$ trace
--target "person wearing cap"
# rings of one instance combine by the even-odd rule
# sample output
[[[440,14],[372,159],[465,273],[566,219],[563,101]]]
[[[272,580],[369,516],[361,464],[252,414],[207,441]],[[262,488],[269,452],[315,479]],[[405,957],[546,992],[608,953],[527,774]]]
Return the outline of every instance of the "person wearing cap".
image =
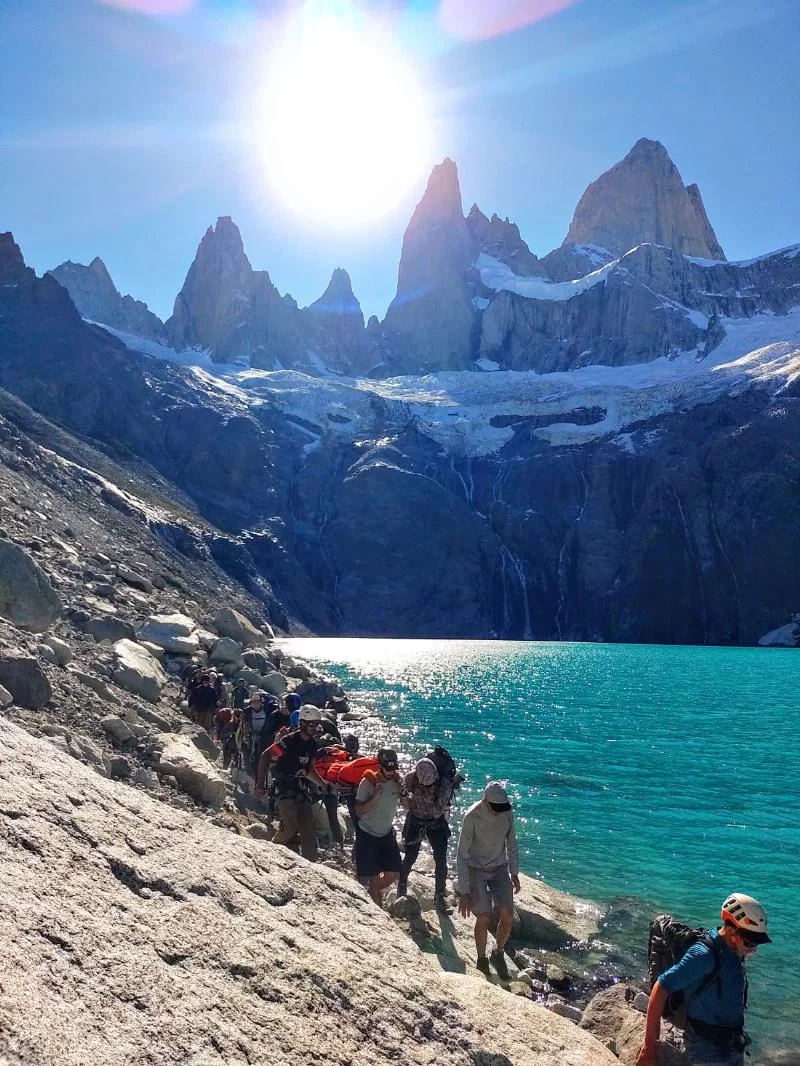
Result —
[[[398,879],[401,867],[401,856],[393,825],[399,802],[407,809],[408,799],[399,774],[397,752],[389,748],[382,748],[377,752],[378,770],[368,772],[362,779],[357,790],[354,811],[357,817],[354,856],[357,878],[364,883],[373,901],[381,907],[383,892]]]
[[[301,855],[310,861],[316,861],[318,852],[313,812],[313,798],[307,785],[311,782],[324,790],[325,785],[313,769],[313,758],[318,748],[317,738],[318,726],[322,715],[318,708],[310,705],[300,707],[298,728],[287,733],[263,753],[259,764],[255,793],[258,798],[263,798],[266,792],[266,778],[267,768],[273,759],[272,771],[276,786],[277,812],[281,823],[272,843],[288,844],[299,834]]]
[[[483,798],[468,809],[463,819],[457,851],[457,876],[460,914],[464,917],[474,914],[476,919],[474,933],[478,957],[476,965],[488,977],[491,961],[502,980],[510,978],[503,953],[513,925],[513,894],[520,892],[518,849],[512,807],[505,789],[500,782],[490,782],[485,789]],[[497,909],[499,917],[495,934],[496,946],[488,959],[486,955],[488,929],[492,909]]]
[[[405,849],[398,886],[398,896],[406,895],[409,875],[419,855],[423,838],[427,838],[433,853],[435,868],[435,888],[434,903],[437,910],[444,913],[453,912],[446,902],[447,872],[447,852],[450,829],[446,817],[452,799],[452,787],[450,782],[441,782],[438,770],[434,762],[427,757],[418,760],[413,771],[405,777],[405,787],[409,797],[409,807],[402,834]]]
[[[678,962],[659,976],[652,987],[646,1016],[645,1039],[636,1061],[636,1066],[657,1066],[661,1019],[670,994],[684,992],[686,1005],[686,1025],[684,1041],[690,1062],[707,1066],[742,1066],[747,1042],[744,1014],[747,998],[747,982],[744,963],[762,944],[770,943],[765,909],[752,897],[742,893],[732,893],[721,907],[722,927],[711,930],[688,950]]]

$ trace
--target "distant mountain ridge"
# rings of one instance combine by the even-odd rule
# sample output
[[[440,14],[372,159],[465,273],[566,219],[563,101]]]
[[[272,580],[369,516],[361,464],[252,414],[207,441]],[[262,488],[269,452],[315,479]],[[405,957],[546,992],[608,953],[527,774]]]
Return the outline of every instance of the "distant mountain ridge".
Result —
[[[484,214],[476,204],[464,215],[456,164],[448,158],[435,168],[405,233],[399,264],[397,293],[382,322],[373,317],[367,325],[346,271],[337,267],[325,294],[307,308],[300,308],[290,295],[280,295],[266,270],[254,270],[246,256],[240,232],[230,217],[222,216],[204,235],[169,320],[164,325],[141,303],[119,295],[99,258],[88,267],[67,262],[51,272],[68,290],[84,318],[175,347],[207,351],[213,361],[268,369],[295,368],[311,374],[330,373],[369,377],[481,368],[488,361],[502,368],[521,369],[577,365],[587,358],[598,363],[641,361],[708,343],[691,320],[692,299],[664,307],[649,299],[646,290],[662,284],[659,277],[647,277],[626,255],[643,244],[664,246],[682,255],[719,261],[725,260],[696,185],[686,186],[662,144],[642,138],[621,161],[589,185],[578,204],[563,245],[540,258],[532,252],[513,222]],[[576,302],[556,308],[555,289],[542,288],[523,303],[485,281],[486,257],[505,266],[512,275],[558,284],[579,279],[609,263],[620,260],[603,290],[574,292]],[[629,301],[620,290],[628,285],[637,291]]]

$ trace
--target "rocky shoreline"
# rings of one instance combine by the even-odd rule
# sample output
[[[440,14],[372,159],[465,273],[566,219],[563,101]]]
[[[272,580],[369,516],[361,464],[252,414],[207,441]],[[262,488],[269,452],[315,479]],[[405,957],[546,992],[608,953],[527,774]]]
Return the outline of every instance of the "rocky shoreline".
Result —
[[[332,848],[315,867],[269,841],[271,832],[258,803],[220,765],[217,746],[179,707],[177,676],[189,656],[215,663],[228,678],[243,673],[275,693],[291,689],[320,706],[332,699],[370,745],[381,727],[377,718],[357,720],[338,682],[281,653],[263,606],[223,573],[209,557],[186,557],[150,518],[112,486],[36,444],[13,455],[0,431],[0,731],[0,928],[5,958],[0,983],[0,1062],[34,1064],[193,1064],[337,1062],[369,1066],[388,1054],[399,1063],[481,1066],[605,1066],[630,1059],[643,1019],[605,971],[596,978],[587,961],[602,957],[606,918],[599,908],[524,877],[515,932],[514,978],[506,989],[475,975],[471,923],[432,911],[432,882],[422,864],[412,880],[413,896],[393,902],[391,915],[376,909]]]

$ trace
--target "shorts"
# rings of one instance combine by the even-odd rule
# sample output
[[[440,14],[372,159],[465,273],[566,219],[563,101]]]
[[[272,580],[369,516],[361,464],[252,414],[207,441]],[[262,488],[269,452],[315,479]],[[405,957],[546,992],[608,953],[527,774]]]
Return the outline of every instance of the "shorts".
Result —
[[[505,865],[489,871],[481,871],[470,868],[469,877],[470,894],[472,903],[472,912],[477,915],[490,913],[494,909],[509,911],[513,911],[513,887],[508,867]]]
[[[722,1048],[703,1038],[687,1027],[684,1034],[684,1047],[693,1066],[743,1066],[744,1060],[744,1050]]]
[[[375,837],[356,826],[356,840],[354,848],[354,859],[358,879],[370,879],[382,873],[394,872],[399,874],[401,867],[401,856],[394,829],[383,836]]]

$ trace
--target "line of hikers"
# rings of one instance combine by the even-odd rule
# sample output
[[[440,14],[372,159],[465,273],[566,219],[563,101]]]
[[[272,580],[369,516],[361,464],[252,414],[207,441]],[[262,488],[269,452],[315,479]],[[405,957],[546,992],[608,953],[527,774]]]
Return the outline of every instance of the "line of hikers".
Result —
[[[376,904],[382,906],[384,892],[397,881],[397,896],[407,895],[409,876],[426,838],[434,855],[436,908],[443,917],[453,912],[447,900],[449,817],[456,791],[464,780],[448,750],[437,746],[417,761],[411,773],[401,775],[397,751],[384,746],[373,756],[361,755],[356,735],[340,736],[334,712],[301,703],[297,695],[289,692],[282,701],[237,682],[228,708],[207,671],[187,683],[189,708],[194,720],[218,736],[227,766],[235,760],[255,779],[255,797],[268,800],[268,813],[281,821],[272,842],[298,847],[304,857],[315,862],[318,852],[313,805],[322,802],[334,842],[344,845],[337,811],[341,801],[347,806],[355,831],[353,858],[357,875]],[[722,904],[720,929],[693,929],[664,914],[651,923],[648,957],[651,988],[644,1041],[635,1066],[656,1066],[662,1016],[682,1027],[689,1060],[699,1066],[742,1066],[748,1041],[744,1021],[748,993],[744,961],[769,940],[766,911],[753,897],[735,891]],[[513,896],[521,891],[518,851],[512,805],[503,783],[492,780],[462,818],[456,861],[458,912],[465,918],[473,916],[478,969],[488,977],[493,967],[501,981],[510,977],[504,954],[513,926]],[[399,810],[404,812],[401,853],[394,826]],[[488,933],[493,919],[495,947],[487,956]]]

